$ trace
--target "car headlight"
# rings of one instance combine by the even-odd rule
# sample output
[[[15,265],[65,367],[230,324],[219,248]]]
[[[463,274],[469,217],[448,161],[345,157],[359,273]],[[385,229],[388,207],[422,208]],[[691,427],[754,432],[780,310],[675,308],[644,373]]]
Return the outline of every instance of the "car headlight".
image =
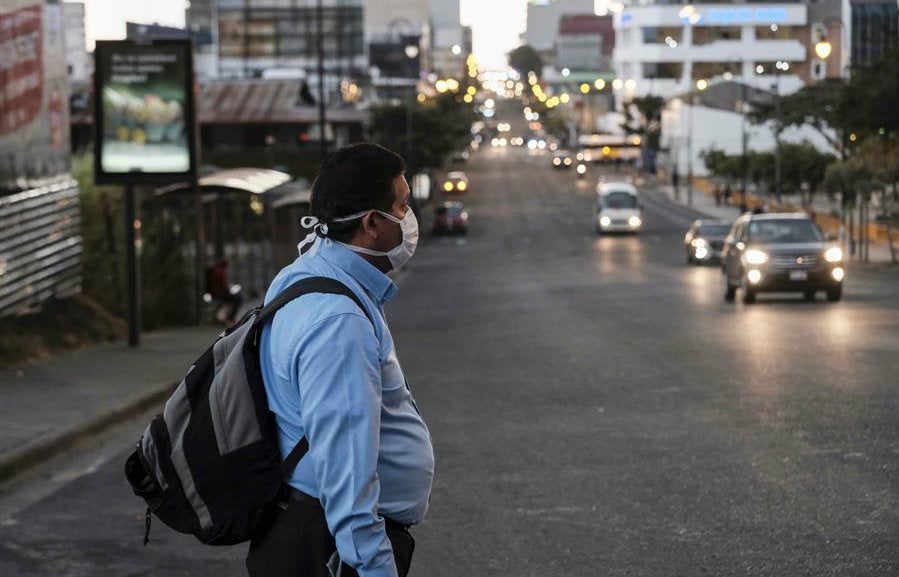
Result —
[[[642,221],[639,217],[635,216],[631,216],[628,221],[629,225],[632,227],[637,227],[641,226],[642,222]]]
[[[558,158],[554,158],[553,160],[553,164],[556,166],[558,166],[561,164],[561,160]]]
[[[709,244],[708,243],[705,239],[701,238],[697,238],[693,240],[692,239],[691,244],[692,246],[697,248],[701,247],[705,247]]]
[[[579,164],[577,168],[577,172],[580,174],[585,174],[586,172],[586,166],[582,164]]]
[[[843,257],[842,250],[838,247],[831,247],[824,253],[824,257],[826,261],[830,263],[834,263],[842,261]]]
[[[600,218],[600,225],[604,227],[606,227],[610,225],[611,224],[611,220],[608,216],[604,216]]]
[[[457,189],[460,191],[465,191],[467,188],[467,183],[464,181],[460,181],[457,185]]]
[[[564,163],[566,166],[570,166],[572,162],[573,161],[569,158],[565,158],[564,161]]]
[[[445,191],[449,192],[453,190],[453,185],[451,182],[447,181],[448,182],[445,182],[443,187]]]
[[[763,264],[767,262],[769,257],[766,253],[760,250],[755,249],[751,249],[745,252],[745,259],[747,263],[755,265],[759,265]]]

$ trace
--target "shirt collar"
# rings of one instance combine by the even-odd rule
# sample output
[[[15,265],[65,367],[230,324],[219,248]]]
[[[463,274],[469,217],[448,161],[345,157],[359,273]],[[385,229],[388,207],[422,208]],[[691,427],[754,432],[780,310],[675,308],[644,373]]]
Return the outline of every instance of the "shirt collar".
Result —
[[[398,288],[391,279],[362,257],[339,242],[326,238],[320,238],[318,252],[324,259],[333,264],[351,276],[382,306],[393,299],[398,292]]]

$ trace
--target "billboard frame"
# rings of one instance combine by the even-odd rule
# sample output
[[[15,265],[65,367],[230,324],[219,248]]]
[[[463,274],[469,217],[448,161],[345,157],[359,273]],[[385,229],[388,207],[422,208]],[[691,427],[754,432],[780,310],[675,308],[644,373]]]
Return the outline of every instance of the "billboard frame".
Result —
[[[94,55],[93,101],[94,131],[93,151],[94,155],[94,179],[97,184],[118,184],[135,185],[148,184],[161,185],[195,180],[198,168],[198,156],[195,77],[194,72],[193,43],[191,39],[153,39],[129,40],[97,40]],[[117,48],[136,46],[161,47],[181,47],[187,58],[185,69],[185,128],[187,135],[189,162],[188,170],[181,172],[105,172],[102,166],[104,123],[102,89],[107,80],[103,74],[106,66],[100,65],[113,54]]]

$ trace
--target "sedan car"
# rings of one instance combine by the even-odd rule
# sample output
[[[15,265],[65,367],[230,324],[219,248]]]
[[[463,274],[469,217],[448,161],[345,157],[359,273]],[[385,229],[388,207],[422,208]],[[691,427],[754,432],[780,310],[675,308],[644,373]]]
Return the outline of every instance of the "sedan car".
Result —
[[[458,171],[454,171],[448,173],[443,184],[443,190],[448,193],[457,192],[461,193],[468,190],[468,177],[464,172]]]
[[[552,162],[553,168],[560,169],[566,169],[571,167],[573,163],[573,159],[570,153],[566,150],[558,150],[553,153]]]
[[[438,206],[435,210],[434,222],[432,229],[433,234],[448,234],[457,233],[464,234],[467,232],[469,220],[469,214],[461,202],[453,201],[447,201]]]
[[[687,264],[699,264],[719,261],[722,256],[724,241],[730,231],[732,223],[724,220],[696,220],[685,235],[684,243]]]
[[[758,292],[801,292],[807,300],[814,300],[817,291],[824,291],[831,302],[840,301],[845,274],[842,250],[824,237],[814,221],[804,214],[746,214],[736,220],[725,241],[722,265],[726,285],[725,300],[733,301],[738,289],[742,292],[744,302],[753,303]]]

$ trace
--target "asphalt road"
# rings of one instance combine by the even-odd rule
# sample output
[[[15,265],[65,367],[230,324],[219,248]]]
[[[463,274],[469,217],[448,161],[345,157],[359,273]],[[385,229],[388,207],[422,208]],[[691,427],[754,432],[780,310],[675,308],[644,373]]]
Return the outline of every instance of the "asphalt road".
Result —
[[[434,438],[438,469],[428,521],[418,528],[414,576],[600,576],[796,575],[896,576],[899,569],[899,272],[850,267],[844,301],[804,303],[799,296],[761,297],[756,305],[725,304],[719,270],[685,266],[681,240],[692,214],[650,193],[646,198],[645,231],[639,236],[596,237],[592,219],[594,167],[588,181],[577,182],[573,171],[552,171],[548,157],[517,149],[485,149],[466,166],[472,184],[464,199],[473,216],[468,237],[428,239],[401,280],[401,294],[387,311],[402,363]],[[243,547],[213,550],[155,525],[151,545],[142,548],[143,509],[123,481],[122,464],[138,424],[109,435],[98,449],[36,476],[0,501],[0,576],[243,576]]]

